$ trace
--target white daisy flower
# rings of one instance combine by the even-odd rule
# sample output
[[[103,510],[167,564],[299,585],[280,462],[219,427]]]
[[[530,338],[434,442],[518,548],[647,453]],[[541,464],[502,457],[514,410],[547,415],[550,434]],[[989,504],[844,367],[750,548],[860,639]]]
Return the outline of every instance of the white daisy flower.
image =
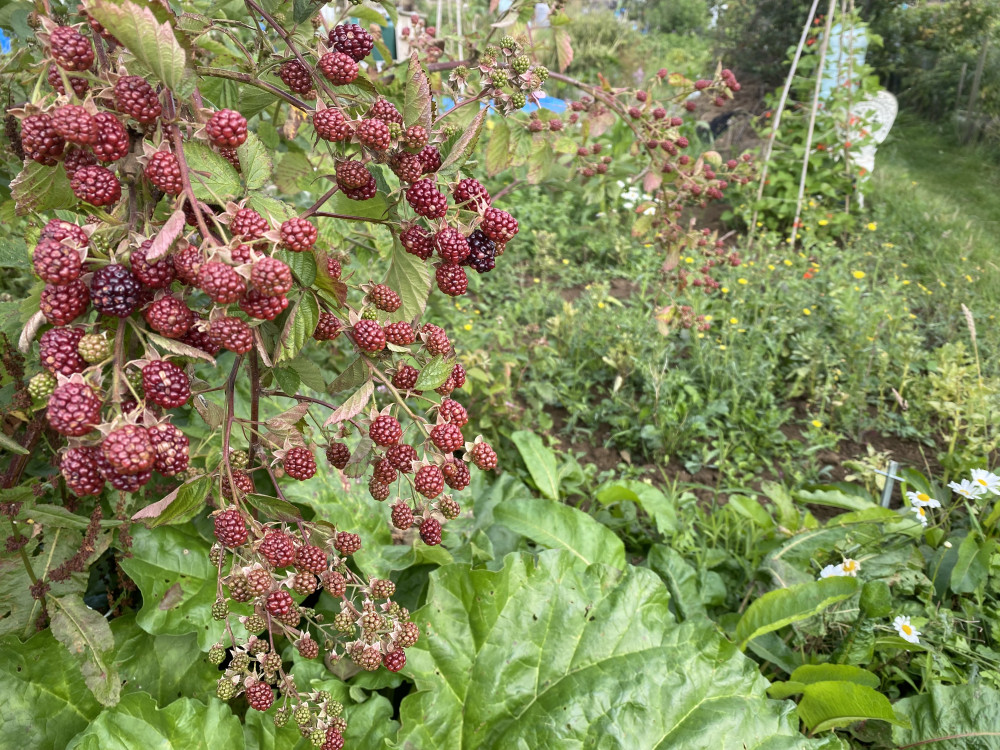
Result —
[[[928,525],[928,518],[926,510],[923,506],[914,506],[910,509],[916,516],[921,525],[925,527]]]
[[[893,626],[904,640],[917,645],[919,641],[920,632],[915,629],[910,623],[910,616],[897,616],[893,622]]]
[[[976,469],[971,471],[972,482],[987,491],[1000,496],[1000,476],[986,470],[980,469]]]
[[[843,575],[854,577],[856,577],[860,569],[860,562],[850,558],[845,558],[843,562],[840,566],[843,572]]]
[[[909,491],[905,494],[913,506],[918,507],[940,508],[941,506],[939,501],[922,492]]]
[[[820,571],[819,578],[822,579],[832,577],[839,577],[844,575],[842,568],[838,565],[827,565]]]
[[[960,482],[950,482],[948,486],[957,494],[961,495],[969,499],[974,499],[980,496],[986,492],[985,487],[968,479],[964,479]]]

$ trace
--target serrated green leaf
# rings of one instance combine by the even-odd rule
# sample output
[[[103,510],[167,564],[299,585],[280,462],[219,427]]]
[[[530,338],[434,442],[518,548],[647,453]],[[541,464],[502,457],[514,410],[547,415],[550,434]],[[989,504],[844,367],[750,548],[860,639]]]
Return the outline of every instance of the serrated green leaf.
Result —
[[[494,515],[497,522],[547,548],[568,550],[586,564],[601,562],[617,568],[625,568],[624,544],[612,531],[582,511],[563,504],[541,499],[526,499],[506,502],[496,509]]]
[[[268,496],[257,494],[249,494],[245,496],[246,502],[266,515],[266,517],[288,522],[294,522],[302,519],[301,512],[292,504],[280,499]]]
[[[477,145],[484,121],[489,108],[483,107],[457,140],[443,161],[438,174],[446,176],[455,172],[464,164]]]
[[[165,497],[131,516],[133,520],[143,520],[148,528],[153,528],[159,526],[183,523],[192,519],[205,507],[205,502],[212,485],[210,478],[206,477],[200,477],[192,481],[183,484]]]
[[[254,132],[248,132],[247,140],[236,150],[247,190],[252,190],[262,187],[267,181],[271,174],[272,168],[271,158],[264,145]]]
[[[296,395],[301,384],[301,379],[297,371],[289,367],[280,366],[282,367],[275,367],[272,371],[275,380],[284,393],[290,395]]]
[[[284,221],[297,215],[295,209],[287,203],[261,193],[251,193],[248,197],[248,205],[268,219],[269,223],[273,226],[279,226]]]
[[[127,0],[98,0],[88,5],[88,12],[96,19],[145,65],[169,88],[180,94],[185,93],[186,53],[178,41],[170,24],[159,21],[149,7],[132,3]]]
[[[108,622],[101,614],[87,606],[79,597],[70,595],[65,597],[47,597],[46,601],[51,618],[52,633],[66,648],[80,666],[86,685],[101,705],[114,706],[119,702],[121,685],[117,670],[112,661],[114,639]]]
[[[321,368],[313,362],[304,356],[300,355],[288,363],[288,367],[295,371],[301,380],[301,384],[317,392],[322,393],[326,388],[326,382]]]
[[[558,468],[554,452],[545,446],[541,438],[534,432],[523,430],[513,432],[511,438],[517,447],[538,490],[546,497],[552,500],[559,500],[559,483]]]
[[[858,587],[857,579],[850,577],[832,577],[775,590],[766,593],[750,605],[737,624],[735,637],[741,648],[745,648],[747,642],[753,638],[815,615],[832,605],[857,593]]]
[[[969,532],[958,546],[957,558],[950,577],[950,588],[956,593],[969,594],[974,592],[985,582],[990,570],[990,561],[994,545],[993,540],[984,540],[981,545],[976,541],[975,534]]]
[[[870,720],[880,720],[905,727],[910,727],[909,721],[903,716],[897,716],[887,698],[870,687],[853,682],[843,681],[826,681],[806,685],[797,709],[800,718],[811,732],[819,732],[848,726],[859,721]]]
[[[274,256],[285,262],[291,269],[295,277],[303,287],[311,287],[316,280],[317,272],[317,264],[314,255],[310,252],[297,252],[285,250],[279,250]]]
[[[31,268],[30,258],[25,239],[18,237],[9,236],[0,238],[0,268],[9,268],[27,270]]]
[[[308,159],[303,153],[295,151],[282,153],[274,172],[274,182],[280,192],[286,195],[295,195],[308,187],[308,183],[313,171]]]
[[[698,589],[696,572],[692,566],[686,562],[680,553],[666,545],[658,544],[652,547],[647,560],[649,567],[662,577],[670,592],[672,604],[681,620],[703,618],[707,614]]]
[[[330,383],[327,389],[329,393],[334,394],[349,390],[357,387],[369,377],[369,371],[365,361],[362,357],[358,357]]]
[[[374,386],[372,380],[365,380],[354,394],[341,403],[341,405],[330,413],[324,423],[324,427],[342,422],[352,418],[363,411],[367,405],[374,391]]]
[[[297,24],[303,23],[311,18],[323,8],[323,2],[315,0],[294,0],[293,7],[293,21]]]
[[[316,328],[319,317],[319,305],[314,294],[306,291],[295,305],[287,319],[280,340],[281,350],[275,357],[276,361],[286,361],[295,358],[304,345],[311,337]]]
[[[342,215],[383,220],[387,217],[387,206],[385,200],[386,191],[384,187],[375,197],[368,200],[361,201],[351,200],[339,190],[324,206],[324,210]],[[374,171],[377,183],[381,178],[381,173],[379,169]]]
[[[418,125],[423,126],[430,133],[431,125],[431,99],[429,83],[426,75],[419,61],[418,55],[414,52],[410,57],[405,90],[403,117],[405,126]]]
[[[402,303],[399,309],[390,315],[391,321],[414,320],[422,316],[431,288],[431,278],[427,263],[405,251],[397,238],[394,238],[394,243],[390,266],[383,282],[400,295]]]
[[[533,150],[528,162],[527,180],[529,184],[538,184],[546,179],[551,172],[552,167],[554,163],[554,155],[550,146],[546,143]]]
[[[495,120],[485,155],[485,168],[488,175],[492,177],[497,175],[508,168],[511,159],[510,146],[510,129],[504,120]]]
[[[929,750],[1000,750],[1000,693],[981,680],[972,684],[956,685],[929,684],[927,692],[900,700],[894,704],[894,710],[910,719],[911,728],[893,727],[892,740],[895,747],[925,747]]]
[[[11,195],[15,202],[16,215],[21,215],[55,209],[67,209],[75,207],[78,201],[71,188],[69,180],[64,170],[45,166],[30,160],[26,160],[23,169],[10,184]]]
[[[197,198],[206,202],[222,205],[240,195],[242,191],[239,175],[227,160],[202,143],[190,141],[184,143],[183,150],[189,169],[192,188]]]
[[[597,499],[602,503],[606,504],[627,500],[635,503],[653,519],[657,531],[665,535],[672,533],[677,530],[676,510],[672,501],[664,493],[654,486],[637,480],[617,480],[597,491]]]
[[[415,390],[428,391],[433,390],[439,387],[447,380],[454,368],[455,360],[445,358],[441,356],[436,356],[429,361],[419,372],[414,388]]]

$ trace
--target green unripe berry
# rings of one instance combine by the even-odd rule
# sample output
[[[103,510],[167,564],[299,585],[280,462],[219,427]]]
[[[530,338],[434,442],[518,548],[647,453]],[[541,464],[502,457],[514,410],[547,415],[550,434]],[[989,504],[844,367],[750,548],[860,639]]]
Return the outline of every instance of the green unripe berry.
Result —
[[[311,744],[315,747],[321,747],[325,741],[325,730],[320,729],[316,729],[311,732],[309,737]]]
[[[327,713],[331,716],[336,717],[341,715],[343,711],[343,704],[338,701],[333,700],[327,702],[327,707],[326,705]]]
[[[277,653],[271,652],[265,658],[263,667],[267,673],[276,673],[280,668],[282,663],[281,658]]]
[[[368,320],[377,320],[377,310],[372,307],[367,307],[363,312],[361,318]]]
[[[537,66],[534,68],[534,72],[538,77],[538,79],[542,82],[546,81],[549,77],[550,74],[548,69],[543,66]]]
[[[339,612],[334,618],[333,624],[334,628],[340,632],[347,633],[352,632],[354,628],[354,623],[353,618],[349,612]]]
[[[49,398],[57,386],[57,380],[54,375],[48,372],[42,372],[32,376],[29,381],[28,386],[29,395],[36,401],[44,401]]]
[[[516,92],[511,95],[510,101],[512,106],[515,110],[519,110],[523,108],[526,104],[526,98],[524,94],[520,92]]]
[[[313,719],[313,714],[306,704],[303,703],[296,707],[294,714],[294,719],[299,726],[304,726],[310,724]]]
[[[250,633],[258,633],[266,628],[266,623],[261,616],[255,614],[246,618],[244,625],[245,629]]]
[[[249,464],[249,457],[247,451],[237,450],[232,450],[230,453],[230,464],[232,468],[239,469],[246,469]]]
[[[283,707],[277,710],[273,718],[274,724],[277,728],[283,727],[287,724],[291,714],[287,707]]]
[[[459,134],[461,130],[460,126],[454,123],[447,123],[442,130],[442,133],[445,138],[451,138]]]
[[[517,42],[513,37],[509,36],[505,36],[500,39],[498,44],[503,50],[507,51],[516,52],[517,48]]]
[[[506,70],[500,69],[492,72],[490,76],[494,86],[500,88],[507,86],[509,82],[508,74]]]
[[[462,65],[455,68],[454,75],[459,78],[467,78],[470,72],[468,67]]]
[[[232,669],[242,672],[248,670],[250,663],[250,658],[248,654],[244,652],[240,652],[233,656],[230,665]]]
[[[226,653],[226,649],[221,644],[217,644],[212,647],[208,653],[208,662],[217,666],[222,664],[225,659]]]
[[[219,599],[212,605],[212,613],[213,619],[220,621],[226,619],[229,613],[228,601]]]
[[[217,697],[224,701],[231,700],[237,694],[237,688],[235,684],[227,678],[223,677],[218,681],[217,688]]]
[[[126,373],[126,378],[135,393],[141,396],[143,394],[142,381],[142,374],[140,370],[134,369],[129,369]]]
[[[530,67],[530,59],[525,55],[519,55],[512,60],[511,66],[518,75],[526,73]]]
[[[78,353],[84,360],[90,364],[94,364],[102,361],[110,357],[113,350],[113,346],[112,342],[100,334],[86,334],[80,340],[78,344]]]
[[[499,49],[494,45],[489,45],[484,49],[483,54],[485,56],[496,57],[499,53]]]

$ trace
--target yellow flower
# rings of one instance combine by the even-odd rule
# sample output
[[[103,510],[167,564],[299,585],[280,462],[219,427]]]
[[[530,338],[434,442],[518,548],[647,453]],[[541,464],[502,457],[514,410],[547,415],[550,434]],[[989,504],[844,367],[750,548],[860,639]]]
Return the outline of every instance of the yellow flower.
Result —
[[[726,345],[720,344],[719,347],[720,350],[726,350]]]
[[[469,331],[471,331],[473,327],[471,323],[468,323],[464,325],[464,330]]]
[[[817,222],[819,226],[827,226],[829,223],[829,221],[825,219],[821,219]]]
[[[867,229],[870,231],[876,231],[877,227],[877,223],[875,222],[869,222],[867,225]]]
[[[783,261],[786,266],[790,266],[794,264],[793,263],[790,259],[786,259]]]
[[[723,293],[727,293],[729,292],[729,288],[727,287],[721,287],[720,290]]]
[[[685,257],[684,259],[685,263],[686,263],[690,264],[694,262],[694,259],[691,257]]]
[[[772,271],[775,270],[776,267],[772,264],[768,264],[768,269]]]
[[[811,315],[811,310],[808,308],[803,308],[802,313],[807,316]]]
[[[756,226],[759,227],[763,227],[763,223],[759,221],[757,223],[756,221]]]
[[[532,279],[533,283],[537,284],[541,282],[540,278],[536,277],[535,277]]]
[[[820,420],[812,420],[811,424],[816,428],[820,428],[824,425],[823,424]]]
[[[568,265],[570,262],[569,260],[564,258],[563,260],[562,258],[562,262],[564,265]]]
[[[604,309],[605,307],[605,303],[603,302],[599,302],[597,306],[600,309]]]
[[[862,271],[860,270],[856,270],[852,272],[852,274],[854,278],[859,280],[865,278],[866,274]]]
[[[748,330],[744,328],[741,328],[737,330],[740,333],[744,333]]]
[[[911,283],[910,280],[904,280],[900,283],[902,283],[902,285],[908,285]]]
[[[705,338],[705,334],[703,333],[698,333],[697,336],[697,338],[701,339]]]
[[[808,206],[811,208],[815,208],[817,206],[816,205],[815,201],[811,200],[808,202]]]
[[[884,244],[883,242],[883,247],[888,248],[890,249],[895,247],[894,243],[886,242]]]
[[[739,284],[744,285],[748,284],[748,283],[747,279],[743,278],[739,278],[738,281]]]
[[[735,325],[739,323],[738,319],[734,317],[730,317],[729,322],[730,324]]]
[[[966,278],[969,283],[972,283],[973,281],[973,277],[972,279],[971,275],[966,274],[965,278]]]

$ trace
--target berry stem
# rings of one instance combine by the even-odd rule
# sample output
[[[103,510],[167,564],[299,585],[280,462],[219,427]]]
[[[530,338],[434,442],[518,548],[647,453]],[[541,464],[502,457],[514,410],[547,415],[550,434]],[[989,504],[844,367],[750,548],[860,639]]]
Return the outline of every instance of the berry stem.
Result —
[[[252,349],[249,362],[251,403],[250,404],[250,420],[253,425],[257,425],[259,420],[260,379],[258,355],[256,349]],[[251,430],[248,453],[251,467],[256,454],[258,442],[258,434],[256,429]]]
[[[386,220],[383,220],[363,217],[326,212],[316,211],[310,214],[303,214],[303,216],[313,215],[319,217],[339,219],[351,221],[358,221],[379,224],[383,224],[390,223]]]
[[[189,169],[184,154],[180,131],[176,124],[169,127],[175,157],[178,162],[183,191],[193,210],[199,230],[206,241],[212,236],[208,229],[205,219],[193,190],[190,178]],[[176,109],[173,94],[169,92],[166,98],[168,111],[167,113],[168,119],[172,120],[176,119]]]
[[[373,366],[371,362],[368,362],[370,372],[388,388],[401,408],[421,430],[425,437],[429,437],[429,433],[424,423],[424,421],[417,417],[413,411],[406,405],[405,400],[389,379],[384,376],[378,369]]]
[[[312,111],[312,106],[283,90],[265,81],[259,80],[248,74],[211,67],[197,66],[195,70],[200,75],[215,77],[232,80],[248,84],[269,92],[285,100],[294,106],[306,112]]]
[[[474,97],[463,101],[456,104],[436,118],[435,123],[439,123],[456,110],[469,104],[480,101],[488,92],[488,88],[485,88]]]
[[[336,194],[339,190],[339,185],[336,184],[322,196],[308,209],[300,215],[300,218],[307,218],[315,214],[322,205],[324,204]]]
[[[224,481],[228,481],[235,501],[236,497],[230,463],[230,435],[234,418],[235,403],[235,383],[242,361],[242,355],[237,355],[227,381],[225,394],[226,400],[226,416],[223,428],[223,435],[222,462],[225,473]]]

